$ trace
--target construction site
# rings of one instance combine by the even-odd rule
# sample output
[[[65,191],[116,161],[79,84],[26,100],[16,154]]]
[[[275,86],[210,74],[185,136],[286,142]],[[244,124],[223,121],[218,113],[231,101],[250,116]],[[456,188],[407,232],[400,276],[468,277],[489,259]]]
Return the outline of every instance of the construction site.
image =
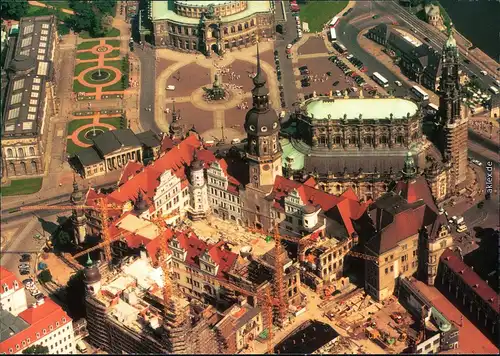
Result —
[[[290,347],[310,353],[399,353],[409,350],[426,339],[422,332],[422,322],[406,311],[394,298],[382,303],[375,302],[360,288],[342,277],[342,267],[331,281],[342,280],[342,286],[332,283],[307,285],[300,281],[311,277],[314,258],[328,250],[335,256],[329,261],[341,261],[349,251],[347,242],[316,244],[306,252],[304,248],[299,249],[302,257],[296,255],[291,257],[282,244],[282,240],[300,245],[300,239],[280,235],[276,227],[272,236],[255,230],[249,230],[212,217],[194,222],[187,220],[178,230],[165,225],[163,219],[142,220],[133,215],[127,215],[108,226],[102,225],[103,242],[73,255],[63,254],[58,262],[52,256],[48,260],[49,268],[60,269],[62,265],[69,269],[82,270],[86,287],[86,308],[90,343],[103,351],[121,353],[259,353],[290,352]],[[75,220],[80,210],[91,209],[97,212],[104,222],[115,207],[106,205],[101,200],[97,205],[57,207],[61,210],[72,209]],[[437,332],[426,322],[427,337]],[[311,329],[319,342],[312,342],[308,334]],[[77,260],[81,258],[88,259],[84,267]],[[38,210],[44,207],[24,207],[27,210]],[[320,273],[313,278],[322,280]],[[324,330],[320,336],[316,330]]]

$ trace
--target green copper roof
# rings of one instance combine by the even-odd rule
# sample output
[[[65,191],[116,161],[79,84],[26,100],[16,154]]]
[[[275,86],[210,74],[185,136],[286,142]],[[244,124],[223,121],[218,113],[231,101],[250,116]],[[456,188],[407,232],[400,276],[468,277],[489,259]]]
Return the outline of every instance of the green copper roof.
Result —
[[[345,99],[327,99],[317,98],[305,103],[305,106],[308,116],[313,115],[315,119],[327,119],[329,114],[331,119],[339,119],[345,115],[347,120],[358,119],[361,114],[362,119],[386,119],[393,115],[393,119],[399,119],[406,118],[409,112],[411,118],[417,113],[418,107],[413,101],[400,98],[387,98],[361,99],[357,98]]]
[[[181,16],[174,12],[174,1],[152,1],[152,8],[151,12],[153,21],[162,20],[169,20],[181,24],[191,24],[196,25],[200,23],[200,19]],[[248,17],[257,13],[265,13],[271,11],[270,1],[248,1],[247,7],[244,11],[228,16],[222,17],[222,22],[226,23],[243,19]],[[189,4],[193,3],[198,4],[204,3],[207,6],[212,3],[216,6],[216,3],[224,3],[228,1],[209,1],[189,1]]]
[[[208,0],[202,1],[188,0],[190,1],[182,0],[177,0],[176,2],[180,4],[184,4],[188,6],[197,7],[195,6],[203,7],[207,7],[208,5],[212,5],[216,6],[224,4],[237,3],[240,1],[220,0]]]
[[[86,266],[89,267],[91,267],[93,264],[93,262],[90,257],[90,254],[88,254],[88,258],[86,262]]]
[[[287,168],[291,162],[291,170],[300,170],[304,168],[305,155],[294,148],[290,141],[287,139],[281,139],[280,142],[283,151],[282,160],[282,165]]]

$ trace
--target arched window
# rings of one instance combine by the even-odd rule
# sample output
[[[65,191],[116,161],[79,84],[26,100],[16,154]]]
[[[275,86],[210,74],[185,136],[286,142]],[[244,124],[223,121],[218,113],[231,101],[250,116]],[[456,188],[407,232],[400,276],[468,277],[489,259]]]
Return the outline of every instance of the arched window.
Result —
[[[238,27],[238,31],[242,31],[243,29],[243,28],[242,24],[239,24]]]
[[[351,136],[350,140],[350,144],[355,144],[357,143],[356,136]]]
[[[14,163],[10,162],[9,161],[8,167],[10,168],[8,168],[10,172],[14,175],[16,174],[16,171]]]
[[[31,161],[31,168],[32,172],[37,173],[38,173],[38,169],[36,161]]]
[[[371,145],[372,141],[372,137],[371,136],[367,136],[365,137],[364,138],[364,144]]]
[[[253,18],[250,23],[251,28],[252,27],[255,26],[255,21]]]
[[[27,169],[26,164],[25,162],[21,162],[21,174],[27,174]]]
[[[24,150],[22,148],[18,148],[18,156],[19,158],[23,158],[24,156]]]
[[[403,136],[399,135],[401,136],[397,136],[396,141],[398,144],[402,144],[404,140]]]
[[[7,157],[12,158],[13,156],[13,150],[9,148],[7,150]]]
[[[249,27],[249,23],[247,22],[245,22],[244,27],[246,29],[250,28]]]
[[[29,147],[29,152],[30,156],[34,156],[35,155],[35,151],[34,147]]]
[[[388,141],[386,136],[382,136],[380,139],[380,142],[383,144],[387,144]]]
[[[235,26],[231,26],[231,33],[234,33],[236,31]]]
[[[227,35],[228,33],[228,28],[226,27],[223,28],[223,33]]]
[[[339,192],[340,192],[341,188],[341,187],[338,183],[336,186],[336,191]]]
[[[335,144],[341,144],[341,138],[340,136],[336,136],[334,140]]]

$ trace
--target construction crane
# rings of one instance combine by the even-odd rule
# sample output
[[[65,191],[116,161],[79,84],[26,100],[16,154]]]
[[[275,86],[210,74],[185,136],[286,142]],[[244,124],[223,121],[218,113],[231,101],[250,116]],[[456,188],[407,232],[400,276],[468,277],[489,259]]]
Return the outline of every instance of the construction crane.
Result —
[[[317,242],[309,238],[307,239],[285,235],[281,234],[281,240],[284,240],[296,243],[298,244],[298,256],[299,260],[303,260],[303,254],[307,248],[315,244]],[[378,266],[378,258],[375,256],[365,254],[349,250],[350,251],[345,251],[345,255],[347,255],[358,258],[375,262]],[[342,252],[349,243],[354,241],[353,237],[349,237],[341,242],[336,248],[339,248]],[[254,212],[247,209],[241,209],[266,218],[270,220],[274,219],[269,216],[259,213]],[[261,229],[255,229],[249,228],[248,230],[252,232],[259,233],[266,235],[265,231]]]
[[[172,284],[170,278],[170,273],[169,268],[167,263],[168,249],[168,241],[166,231],[165,221],[161,218],[154,218],[150,221],[158,227],[160,238],[160,254],[158,258],[158,261],[163,273],[163,287],[162,291],[164,306],[165,317],[171,314],[169,307],[172,296]]]
[[[277,321],[279,325],[285,320],[286,316],[286,304],[284,296],[284,273],[283,269],[284,263],[282,253],[281,236],[280,236],[277,223],[275,223],[274,228],[274,234],[273,234],[275,245],[275,266],[274,281],[275,295],[277,302]]]
[[[107,204],[104,198],[97,198],[96,201],[96,206],[84,205],[71,205],[61,206],[41,205],[27,206],[21,207],[21,211],[36,211],[59,210],[94,210],[100,212],[101,225],[102,229],[101,234],[105,243],[101,246],[104,247],[105,259],[109,264],[112,260],[111,243],[111,238],[109,233],[108,218],[109,217],[108,212],[110,210],[117,210],[121,211],[123,209],[115,204]]]

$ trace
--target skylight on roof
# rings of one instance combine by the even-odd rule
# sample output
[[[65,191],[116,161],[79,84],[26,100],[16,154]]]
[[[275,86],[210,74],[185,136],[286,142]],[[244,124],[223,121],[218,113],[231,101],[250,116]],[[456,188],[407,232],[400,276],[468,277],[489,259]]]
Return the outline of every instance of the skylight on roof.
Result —
[[[46,49],[44,48],[39,48],[38,50],[38,54],[45,54],[46,53]]]
[[[46,57],[43,55],[37,55],[37,60],[41,61],[42,60]]]
[[[24,86],[24,79],[20,79],[16,81],[15,82],[13,87],[13,91],[15,91],[23,88]]]
[[[22,125],[22,129],[25,130],[31,130],[33,127],[33,122],[23,122]]]
[[[37,109],[37,107],[35,106],[30,106],[28,111],[31,113],[36,113]]]
[[[24,38],[21,43],[21,47],[24,48],[22,47],[30,46],[32,42],[32,37],[26,37],[28,38]]]
[[[35,91],[39,91],[40,89],[40,85],[32,85],[32,90]]]
[[[34,26],[34,24],[29,24],[31,25],[26,26],[23,31],[23,35],[27,35],[33,32]]]
[[[25,49],[21,51],[20,54],[25,56],[29,56],[30,52],[30,49]]]
[[[15,127],[15,125],[8,125],[5,127],[5,131],[8,132],[14,131]]]
[[[34,114],[28,114],[27,117],[28,120],[34,121],[36,117]]]
[[[47,42],[40,42],[39,47],[44,48],[48,47],[47,46]]]
[[[37,75],[47,75],[48,71],[48,62],[42,61],[44,62],[39,62],[38,66]],[[42,57],[44,56],[38,56],[43,58],[37,58],[40,60],[44,58]]]
[[[17,119],[19,115],[20,108],[18,106],[17,108],[11,109],[9,112],[7,120],[10,120]]]
[[[41,78],[37,77],[33,79],[33,83],[36,84],[40,84],[41,82]]]
[[[37,99],[31,99],[30,101],[30,105],[37,105],[38,101]]]
[[[31,97],[34,98],[38,98],[39,97],[39,93],[37,92],[31,92]]]
[[[23,92],[12,95],[10,103],[10,105],[14,105],[19,103],[21,101],[22,97],[22,93]]]
[[[43,24],[42,25],[42,29],[49,29],[49,24],[45,23]]]
[[[48,30],[44,29],[41,31],[42,36],[43,35],[48,35]]]

